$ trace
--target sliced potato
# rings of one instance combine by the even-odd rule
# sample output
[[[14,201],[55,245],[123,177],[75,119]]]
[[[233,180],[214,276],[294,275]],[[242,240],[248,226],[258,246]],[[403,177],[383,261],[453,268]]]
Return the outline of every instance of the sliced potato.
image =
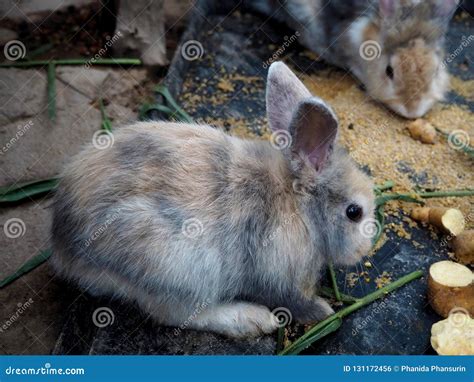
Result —
[[[431,344],[434,350],[440,355],[474,355],[474,320],[467,314],[459,312],[456,312],[451,314],[448,318],[433,324],[431,331]]]
[[[449,313],[455,308],[460,308],[466,310],[470,315],[474,317],[474,274],[468,267],[451,261],[443,261],[432,264],[429,270],[428,285],[428,299],[432,307],[437,313],[443,317],[448,317]]]
[[[474,230],[470,230],[463,232],[453,239],[453,249],[455,253],[456,259],[461,263],[467,265],[474,265]]]
[[[422,222],[428,223],[440,229],[444,232],[456,236],[463,232],[465,225],[465,220],[461,211],[455,208],[435,207],[420,207],[412,210],[411,217],[415,220]]]

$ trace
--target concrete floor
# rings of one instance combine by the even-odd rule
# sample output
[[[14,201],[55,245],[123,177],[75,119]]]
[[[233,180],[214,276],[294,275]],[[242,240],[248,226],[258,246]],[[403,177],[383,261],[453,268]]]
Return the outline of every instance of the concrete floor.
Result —
[[[57,176],[64,163],[86,143],[101,126],[101,117],[96,100],[103,95],[108,102],[106,111],[116,126],[136,119],[136,105],[143,102],[139,94],[151,95],[150,84],[144,83],[149,76],[145,69],[114,70],[77,67],[59,67],[56,72],[57,116],[55,123],[48,119],[46,101],[46,70],[0,69],[0,104],[2,108],[0,115],[0,187]],[[65,287],[54,275],[47,263],[0,290],[0,354],[47,354],[51,352],[63,322],[66,308],[76,297],[64,292]],[[49,247],[49,235],[51,215],[49,207],[50,199],[43,197],[14,206],[0,209],[0,280],[9,275],[34,255]]]

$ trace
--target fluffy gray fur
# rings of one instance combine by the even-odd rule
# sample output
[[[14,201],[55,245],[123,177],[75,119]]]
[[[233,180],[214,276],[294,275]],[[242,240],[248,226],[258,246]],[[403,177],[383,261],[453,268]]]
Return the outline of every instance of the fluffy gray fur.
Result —
[[[279,135],[282,127],[292,138],[292,145],[281,150],[267,141],[244,140],[227,135],[213,127],[160,122],[139,123],[121,128],[114,132],[114,145],[106,149],[98,149],[91,145],[78,154],[65,169],[54,199],[54,214],[52,230],[53,252],[52,263],[58,273],[93,294],[112,296],[135,302],[162,324],[208,330],[235,337],[254,336],[273,331],[278,327],[278,321],[268,308],[284,307],[290,310],[295,320],[305,322],[321,320],[333,312],[330,306],[315,293],[322,269],[329,259],[339,264],[354,264],[370,249],[370,238],[361,234],[361,225],[373,216],[372,183],[352,162],[346,153],[334,145],[338,123],[332,110],[319,99],[311,96],[294,74],[281,62],[270,67],[267,94],[267,103],[270,125]],[[363,205],[364,214],[362,222],[351,222],[344,213],[350,203]]]

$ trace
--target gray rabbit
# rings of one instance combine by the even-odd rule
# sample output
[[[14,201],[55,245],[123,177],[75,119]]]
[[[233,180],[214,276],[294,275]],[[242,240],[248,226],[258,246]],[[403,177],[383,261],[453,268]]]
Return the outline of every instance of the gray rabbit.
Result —
[[[277,0],[252,0],[245,3],[250,7],[283,21],[299,32],[301,43],[318,54],[328,62],[351,71],[364,85],[369,95],[404,117],[415,118],[423,116],[437,101],[442,100],[449,85],[449,78],[444,60],[444,41],[449,22],[459,1],[455,0]]]
[[[322,268],[331,260],[337,264],[355,264],[371,247],[371,237],[364,233],[364,225],[373,219],[374,201],[371,180],[357,168],[345,151],[335,145],[338,123],[333,111],[319,98],[312,96],[287,66],[278,61],[269,68],[266,101],[269,124],[273,132],[271,141],[238,139],[209,126],[159,122],[144,122],[120,128],[114,133],[113,145],[105,149],[92,144],[75,157],[65,169],[54,198],[52,235],[53,247],[52,264],[59,274],[95,295],[113,296],[135,302],[162,324],[212,331],[234,337],[256,336],[274,331],[280,323],[270,309],[280,307],[288,309],[296,321],[307,323],[320,320],[333,313],[330,305],[315,293]]]

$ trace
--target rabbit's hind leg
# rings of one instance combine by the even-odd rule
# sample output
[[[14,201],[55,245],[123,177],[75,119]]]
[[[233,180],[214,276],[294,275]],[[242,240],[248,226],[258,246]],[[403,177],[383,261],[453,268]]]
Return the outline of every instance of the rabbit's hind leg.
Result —
[[[225,335],[230,337],[239,338],[255,337],[271,333],[279,327],[279,322],[277,318],[267,307],[251,303],[237,301],[235,302],[225,303],[208,307],[194,318],[189,320],[188,327],[194,329],[210,331]]]
[[[238,338],[254,337],[273,332],[279,327],[279,321],[268,308],[262,305],[240,301],[221,303],[215,301],[215,296],[203,296],[202,301],[197,302],[196,295],[193,301],[184,301],[177,296],[146,292],[144,289],[132,284],[122,277],[113,272],[93,266],[80,259],[64,259],[56,254],[55,259],[55,267],[64,276],[77,282],[83,289],[96,296],[106,296],[123,299],[137,303],[140,307],[160,324],[175,327],[179,330],[185,328],[214,332],[231,337]]]

